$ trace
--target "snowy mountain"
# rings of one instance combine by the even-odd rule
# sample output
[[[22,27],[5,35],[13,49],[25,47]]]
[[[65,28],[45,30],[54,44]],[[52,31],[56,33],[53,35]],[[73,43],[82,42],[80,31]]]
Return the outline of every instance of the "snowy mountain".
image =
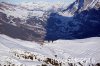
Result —
[[[16,4],[12,4],[4,2],[0,2],[0,66],[100,66],[100,49],[99,45],[100,41],[100,0],[77,0],[67,7],[67,4],[65,3],[57,3],[39,2],[27,2],[15,5]]]
[[[15,5],[16,4],[11,4],[3,2],[1,2],[0,5],[0,21],[1,25],[0,32],[1,33],[5,34],[14,38],[19,38],[25,40],[32,40],[39,41],[39,42],[43,41],[46,32],[45,27],[47,19],[49,17],[48,15],[52,12],[60,11],[59,10],[64,7],[61,6],[65,3],[55,3],[57,4],[53,3],[43,2],[23,3]],[[64,6],[66,6],[65,4]],[[43,3],[45,4],[42,4]]]
[[[76,1],[72,3],[72,4],[68,6],[68,8],[63,10],[65,13],[66,10],[72,14],[86,10],[93,8],[94,8],[98,9],[100,6],[100,0],[76,0]]]
[[[50,40],[65,39],[79,39],[91,37],[100,36],[100,28],[99,30],[100,26],[100,2],[95,0],[92,1],[92,0],[88,2],[87,0],[76,0],[75,2],[70,5],[69,6],[68,8],[63,10],[60,12],[55,13],[51,13],[50,16],[47,21],[46,29],[47,31],[46,36],[46,40]],[[87,3],[87,5],[90,5],[90,3],[94,4],[94,6],[90,6],[92,7],[88,6],[88,8],[85,4]]]
[[[9,4],[4,2],[0,3],[0,17],[1,15],[0,19],[0,23],[2,23],[0,30],[1,33],[11,36],[11,37],[18,38],[26,40],[32,40],[34,39],[36,41],[44,37],[41,37],[44,35],[45,31],[44,27],[42,26],[45,25],[45,21],[46,21],[45,19],[47,18],[47,14],[45,14],[45,11],[37,10],[39,11],[35,10],[33,11],[25,7],[18,5]],[[34,34],[34,38],[33,36]]]
[[[41,1],[37,2],[29,2],[21,3],[20,6],[24,7],[30,10],[35,11],[36,10],[37,11],[41,10],[39,11],[47,11],[55,9],[53,10],[57,11],[59,9],[64,7],[68,5],[67,4],[59,2],[55,3],[52,3]]]
[[[99,66],[100,58],[100,46],[99,48],[100,38],[98,37],[90,38],[86,39],[72,40],[59,40],[52,42],[54,43],[50,42],[51,43],[45,42],[44,45],[41,45],[34,42],[25,41],[11,38],[7,36],[0,34],[0,64],[4,66],[6,65],[17,66],[39,66],[37,65],[42,66],[75,66],[73,65],[78,66]]]
[[[53,11],[55,12],[64,7],[65,6],[67,5],[63,3],[54,3],[44,2],[40,1],[42,2],[29,2],[18,4],[17,5],[4,2],[1,2],[0,5],[0,12],[2,12],[8,15],[9,16],[13,16],[17,18],[17,17],[20,18],[26,19],[28,15],[33,16],[39,17],[43,17],[44,13],[50,11],[54,12]]]
[[[45,40],[49,40],[66,39],[77,39],[91,37],[100,36],[100,29],[98,29],[100,24],[100,18],[99,20],[100,11],[99,6],[100,8],[100,4],[99,0],[88,0],[90,1],[84,0],[77,0],[67,7],[64,3],[52,3],[44,2],[44,4],[42,4],[43,2],[24,3],[23,3],[16,5],[10,4],[3,2],[0,3],[0,22],[1,24],[0,33],[5,34],[14,38],[19,38],[25,40],[33,41],[33,40],[37,42],[43,42]]]

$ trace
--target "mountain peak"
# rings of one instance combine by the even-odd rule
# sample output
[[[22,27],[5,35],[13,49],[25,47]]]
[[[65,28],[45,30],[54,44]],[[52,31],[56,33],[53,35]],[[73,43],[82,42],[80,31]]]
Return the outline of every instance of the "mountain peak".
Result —
[[[80,11],[87,10],[92,8],[96,8],[95,9],[100,7],[100,0],[76,0],[76,1],[72,3],[72,4],[67,7],[69,8],[62,10],[64,11],[68,11],[73,14],[77,12],[82,12]]]

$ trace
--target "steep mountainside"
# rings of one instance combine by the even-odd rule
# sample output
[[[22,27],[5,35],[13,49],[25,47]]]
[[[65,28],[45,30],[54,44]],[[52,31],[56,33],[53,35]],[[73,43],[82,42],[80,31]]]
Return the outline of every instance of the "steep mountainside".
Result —
[[[62,7],[63,9],[63,6],[61,6],[65,3],[53,3],[43,2],[23,3],[16,5],[3,2],[1,2],[0,5],[0,28],[1,26],[0,31],[0,33],[5,34],[14,38],[20,38],[20,39],[36,41],[43,42],[43,41],[45,37],[46,30],[45,28],[46,22],[48,18],[50,13],[53,12],[57,12],[61,10]],[[64,6],[66,6],[65,4]]]
[[[71,14],[74,16],[69,16],[65,15],[67,16],[64,15],[64,16],[60,13],[61,14],[57,13],[51,13],[49,19],[47,21],[46,29],[47,31],[45,39],[47,40],[51,40],[64,39],[80,39],[90,37],[100,36],[100,28],[99,30],[100,26],[100,4],[99,0],[98,1],[94,0],[93,1],[91,0],[92,1],[83,0],[85,1],[81,0],[76,0],[75,2],[70,5],[67,9],[62,11],[63,13],[67,13],[66,12]],[[89,6],[91,2],[92,6]],[[94,7],[93,5],[94,3]]]
[[[78,12],[80,12],[84,10],[87,10],[93,8],[98,9],[100,6],[100,0],[76,0],[76,1],[72,3],[72,4],[68,6],[68,8],[63,10],[63,12],[68,11],[72,14],[74,14]]]
[[[9,4],[4,2],[0,3],[0,33],[5,34],[14,38],[21,38],[19,39],[34,41],[32,40],[39,42],[43,42],[45,40],[49,40],[66,39],[77,39],[91,37],[100,36],[100,28],[99,30],[100,22],[100,0],[77,0],[67,7],[64,7],[67,5],[62,6],[62,4],[56,4],[44,3],[42,6],[40,1],[40,3],[25,3],[18,5]],[[49,6],[46,6],[47,5]]]
[[[100,66],[100,0],[76,0],[76,1],[71,4],[72,5],[66,6],[65,4],[59,3],[56,4],[44,2],[22,3],[18,5],[6,3],[4,2],[0,2],[0,66]]]
[[[33,40],[38,41],[38,40],[42,41],[45,33],[45,31],[44,27],[47,16],[46,11],[34,10],[35,11],[29,10],[29,9],[18,5],[14,5],[3,2],[1,3],[0,4],[0,28],[1,26],[0,31],[0,33],[8,35],[15,38],[18,38],[26,40]]]

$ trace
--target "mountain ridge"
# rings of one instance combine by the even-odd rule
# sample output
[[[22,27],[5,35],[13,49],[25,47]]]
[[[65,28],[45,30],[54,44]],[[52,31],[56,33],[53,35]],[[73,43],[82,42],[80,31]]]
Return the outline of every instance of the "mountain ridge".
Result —
[[[26,4],[24,5],[26,5],[24,9],[23,7],[25,6],[17,6],[5,3],[0,3],[0,5],[4,5],[5,6],[0,6],[0,13],[1,25],[5,23],[2,22],[8,23],[7,24],[16,28],[21,29],[22,34],[19,35],[22,35],[22,37],[24,33],[23,30],[26,31],[25,37],[31,37],[30,38],[26,40],[34,40],[38,41],[38,39],[41,41],[43,42],[45,39],[49,40],[66,39],[77,39],[90,37],[97,36],[99,36],[96,34],[98,33],[99,34],[99,28],[98,31],[97,29],[97,27],[93,27],[99,25],[99,18],[96,16],[99,16],[99,9],[100,5],[98,4],[100,4],[99,0],[96,0],[95,6],[90,8],[91,9],[86,9],[86,10],[83,8],[84,6],[87,7],[87,5],[82,5],[81,3],[85,4],[87,3],[82,0],[77,0],[69,6],[64,8],[58,7],[57,10],[55,9],[54,8],[46,11],[45,9],[45,11],[40,9],[41,10],[37,9],[33,9],[34,7],[30,10],[31,9],[26,9],[26,8],[31,6]],[[7,29],[3,29],[2,27],[1,32],[2,33],[8,31]],[[94,33],[93,30],[95,30],[96,28],[97,32],[97,33],[92,35],[92,33]],[[93,0],[93,1],[91,0],[88,5],[91,5],[89,4],[95,1]],[[89,18],[95,18],[94,23],[92,21],[94,20]],[[96,13],[94,12],[98,12],[96,14],[92,14],[91,12]],[[84,28],[82,27],[86,27],[87,28],[87,32]],[[37,37],[33,37],[37,34],[38,36],[38,38]],[[19,34],[16,35],[17,34],[13,32],[17,37]],[[78,9],[74,9],[75,6]],[[92,30],[88,28],[92,28],[94,29]],[[29,35],[27,31],[27,30],[29,30]],[[88,32],[91,35],[87,35]],[[11,28],[9,28],[13,30],[11,31],[15,31]],[[33,6],[34,6],[35,5],[30,5]],[[89,25],[90,23],[91,27]],[[82,6],[79,5],[81,4]],[[1,8],[4,7],[6,8]],[[96,10],[91,10],[94,9]],[[88,20],[88,23],[85,22],[87,22]],[[17,29],[16,31],[18,32]],[[86,1],[88,0],[84,0]],[[33,2],[32,4],[34,4]],[[85,21],[84,20],[85,17]],[[10,34],[12,34],[11,32]],[[36,34],[34,34],[35,32]],[[25,39],[27,38],[23,38]],[[85,13],[87,14],[84,14]],[[78,17],[79,16],[81,17]],[[49,38],[51,39],[48,39]]]

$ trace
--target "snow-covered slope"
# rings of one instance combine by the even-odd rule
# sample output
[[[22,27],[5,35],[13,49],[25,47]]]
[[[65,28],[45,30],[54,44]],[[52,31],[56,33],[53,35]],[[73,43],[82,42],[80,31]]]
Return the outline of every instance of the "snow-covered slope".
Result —
[[[1,4],[0,2],[1,7],[0,5],[0,12],[4,12],[3,13],[7,14],[8,18],[10,16],[14,16],[16,19],[16,17],[25,18],[26,14],[27,14],[27,10],[24,9],[19,7],[20,6],[10,4],[3,2]]]
[[[55,10],[59,10],[57,9],[62,8],[66,6],[67,6],[67,4],[60,2],[53,3],[49,2],[39,1],[37,2],[29,2],[21,3],[20,6],[27,8],[27,9],[35,11],[35,10],[39,11],[38,10],[44,11],[48,11],[54,9]]]
[[[100,0],[75,0],[75,2],[73,2],[70,6],[69,4],[68,8],[63,10],[64,12],[68,11],[69,13],[74,14],[78,12],[79,12],[93,8],[97,9],[100,8]]]
[[[24,35],[23,37],[24,37],[25,40],[25,36],[27,36],[25,35],[27,31],[28,32],[27,35],[31,35],[31,36],[34,36],[32,35],[35,32],[35,34],[34,35],[37,36],[34,38],[38,37],[41,38],[41,36],[43,36],[43,34],[45,33],[44,31],[46,30],[44,29],[43,25],[45,25],[45,22],[47,17],[47,13],[45,13],[45,11],[41,11],[41,10],[35,10],[33,9],[34,11],[31,10],[29,9],[24,7],[24,6],[21,6],[21,5],[13,5],[13,4],[9,4],[10,3],[0,2],[0,23],[2,22],[2,23],[5,23],[5,24],[2,24],[2,28],[0,28],[0,31],[2,33],[2,29],[4,31],[3,34],[5,34],[4,32],[6,31],[8,31],[8,32],[6,32],[6,34],[10,34],[10,37],[12,34],[11,34],[11,31],[13,32],[13,37],[17,36],[17,39],[19,35],[20,35],[21,39],[23,34]],[[8,26],[4,26],[4,25],[8,24],[9,26],[12,26],[13,28],[11,28],[10,27],[7,29],[4,28],[4,27],[8,27]],[[41,34],[41,36],[38,35],[36,35],[38,33]],[[17,29],[13,29],[15,27],[15,28],[18,28],[18,30]],[[8,30],[11,30],[11,31],[8,31]],[[29,34],[29,33],[32,33],[32,34]],[[22,28],[24,28],[24,30]],[[16,33],[15,31],[17,31]],[[22,32],[25,31],[25,32]],[[10,33],[7,33],[10,32]],[[24,25],[22,26],[22,25]],[[20,31],[20,30],[22,30]],[[39,31],[39,30],[41,30]],[[24,33],[22,34],[22,33]],[[29,38],[27,37],[27,38]],[[30,38],[31,39],[31,37]],[[45,14],[44,13],[45,13]],[[1,25],[0,25],[1,26]],[[25,29],[26,29],[26,30]],[[14,32],[13,31],[14,31]],[[15,33],[15,34],[14,33]],[[21,34],[21,35],[20,35]]]
[[[49,40],[66,39],[74,39],[79,38],[77,39],[84,38],[98,36],[100,36],[100,20],[99,16],[100,8],[99,10],[100,5],[98,4],[100,4],[99,0],[88,0],[90,1],[84,0],[77,0],[68,7],[63,3],[52,3],[44,2],[44,4],[42,4],[43,2],[24,3],[17,5],[9,4],[4,2],[0,3],[0,24],[2,21],[2,25],[0,25],[3,28],[0,28],[0,32],[7,35],[15,38],[19,38],[25,40],[38,41],[38,40],[42,42],[46,39]],[[95,4],[93,7],[90,4],[90,3]],[[80,13],[76,12],[79,11],[80,11]],[[4,25],[8,25],[9,26],[4,26]],[[86,6],[89,5],[88,7]],[[93,31],[96,30],[95,32]],[[94,7],[94,11],[93,9]],[[85,10],[87,11],[84,11]]]
[[[100,63],[100,44],[99,46],[100,41],[100,37],[96,37],[84,39],[74,40],[59,40],[52,42],[54,43],[50,42],[51,43],[45,42],[44,45],[41,45],[37,43],[33,42],[24,41],[16,39],[13,39],[7,36],[0,34],[0,62],[1,60],[0,64],[5,65],[14,65],[15,63],[15,66],[31,66],[44,65],[46,64],[48,66],[70,66],[74,64],[75,65],[82,66],[80,65],[87,66],[94,64],[94,66],[95,66],[96,63]]]
[[[9,16],[13,16],[17,18],[18,18],[18,17],[23,19],[27,19],[28,14],[29,15],[39,17],[44,17],[42,16],[46,13],[45,12],[49,11],[49,12],[53,11],[52,12],[60,11],[58,10],[64,7],[68,5],[67,4],[58,2],[57,3],[53,3],[45,2],[39,1],[41,2],[27,2],[15,5],[13,4],[2,2],[0,2],[0,12],[2,12],[8,15],[9,18]]]
[[[29,40],[33,40],[34,39],[39,40],[37,39],[36,38],[37,37],[39,37],[40,40],[41,38],[44,39],[44,36],[46,32],[45,28],[46,22],[48,18],[50,13],[52,12],[56,12],[60,10],[62,8],[64,8],[62,7],[67,5],[63,3],[57,3],[41,2],[35,2],[31,3],[33,2],[26,3],[16,4],[18,5],[2,2],[0,2],[0,22],[5,23],[5,24],[2,24],[2,28],[0,28],[0,32],[7,35],[22,39],[22,38],[26,40],[27,40],[26,36],[27,34],[27,38],[28,36],[32,36],[27,39]],[[4,29],[8,26],[4,26],[6,23],[7,24],[11,26],[12,26],[13,28],[12,28],[8,27],[10,28]],[[15,27],[16,28],[20,29],[19,30],[15,30],[13,29]],[[36,37],[34,38],[33,39],[33,35]],[[11,31],[7,31],[10,29]],[[24,30],[25,32],[25,33],[23,32]],[[13,31],[13,36],[12,34]],[[36,33],[34,34],[32,33]],[[32,34],[29,34],[30,33]],[[23,36],[25,37],[22,37]]]
[[[0,3],[0,64],[4,66],[6,65],[19,66],[65,66],[96,66],[97,63],[100,63],[100,49],[99,45],[100,41],[100,37],[94,37],[96,36],[100,36],[100,9],[98,9],[100,6],[100,0],[77,0],[73,3],[67,8],[66,4],[60,3],[55,3],[57,4],[44,2],[28,3],[24,3],[17,5],[9,4],[4,2]],[[56,39],[77,39],[75,40],[58,40]],[[53,42],[45,41],[46,40],[57,40],[52,43]],[[80,11],[80,13],[74,14],[78,11]],[[79,39],[81,38],[86,38],[88,39]],[[14,38],[7,37],[10,36]],[[30,40],[28,41],[23,41],[25,40]],[[87,38],[88,37],[93,37],[91,38]],[[2,35],[5,34],[7,35]],[[40,43],[35,43],[38,42]],[[40,45],[43,44],[45,45]]]
[[[14,18],[21,18],[21,19],[26,19],[29,14],[31,13],[32,16],[42,17],[44,12],[39,10],[35,10],[33,9],[35,11],[32,11],[28,9],[29,7],[26,7],[24,5],[22,6],[21,5],[13,5],[13,4],[8,4],[8,3],[2,2],[0,3],[1,6],[0,6],[0,12],[3,12],[3,13],[7,14],[8,18],[9,16],[14,16]],[[33,6],[30,6],[30,7],[33,7]],[[35,7],[36,7],[36,6]],[[37,9],[37,8],[36,9]]]

